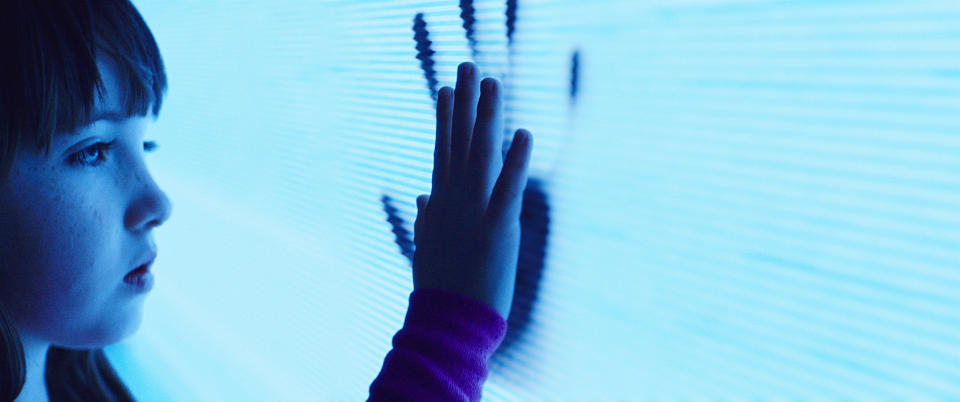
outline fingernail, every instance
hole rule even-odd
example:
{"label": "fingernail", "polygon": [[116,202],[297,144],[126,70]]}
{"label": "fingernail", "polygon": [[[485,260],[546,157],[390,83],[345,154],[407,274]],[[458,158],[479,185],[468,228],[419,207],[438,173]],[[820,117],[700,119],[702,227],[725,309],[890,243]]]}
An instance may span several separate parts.
{"label": "fingernail", "polygon": [[493,87],[493,83],[492,80],[488,79],[484,79],[481,84],[481,90],[483,94],[490,95],[492,94]]}
{"label": "fingernail", "polygon": [[472,74],[473,73],[473,69],[472,64],[468,63],[462,63],[460,67],[460,74],[463,76],[468,76]]}

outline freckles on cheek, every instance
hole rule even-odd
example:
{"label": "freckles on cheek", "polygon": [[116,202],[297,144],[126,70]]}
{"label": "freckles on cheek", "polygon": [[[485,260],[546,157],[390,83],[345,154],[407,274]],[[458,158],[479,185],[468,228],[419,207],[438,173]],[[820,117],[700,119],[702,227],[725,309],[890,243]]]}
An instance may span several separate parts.
{"label": "freckles on cheek", "polygon": [[45,225],[51,238],[51,246],[59,248],[59,252],[53,251],[56,255],[55,259],[66,272],[61,272],[64,278],[76,276],[77,273],[90,266],[95,259],[97,246],[102,241],[98,237],[102,223],[102,218],[100,212],[94,209],[91,203],[78,197],[72,197],[64,190],[60,190],[50,201],[57,213],[50,216],[51,220]]}
{"label": "freckles on cheek", "polygon": [[104,182],[81,176],[75,176],[67,173],[50,171],[46,188],[40,191],[47,195],[39,213],[47,222],[42,224],[44,233],[49,237],[47,245],[51,260],[68,272],[60,272],[62,279],[82,280],[100,269],[102,264],[113,264],[117,253],[118,242],[124,229],[122,223],[116,220],[114,199],[103,194],[111,188],[103,187]]}

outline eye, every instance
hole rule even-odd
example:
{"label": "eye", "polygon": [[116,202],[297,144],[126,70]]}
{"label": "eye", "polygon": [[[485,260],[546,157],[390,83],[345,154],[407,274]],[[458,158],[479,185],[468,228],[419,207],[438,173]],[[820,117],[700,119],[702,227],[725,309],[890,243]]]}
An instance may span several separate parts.
{"label": "eye", "polygon": [[[109,143],[100,142],[75,153],[70,158],[72,163],[84,166],[97,166],[101,164],[106,160],[105,156],[114,144],[117,141],[113,141]],[[143,144],[143,148],[145,152],[154,152],[158,146],[155,141],[145,141]]]}
{"label": "eye", "polygon": [[72,163],[84,166],[97,166],[104,162],[106,154],[114,144],[115,140],[109,143],[99,142],[71,155],[70,159]]}

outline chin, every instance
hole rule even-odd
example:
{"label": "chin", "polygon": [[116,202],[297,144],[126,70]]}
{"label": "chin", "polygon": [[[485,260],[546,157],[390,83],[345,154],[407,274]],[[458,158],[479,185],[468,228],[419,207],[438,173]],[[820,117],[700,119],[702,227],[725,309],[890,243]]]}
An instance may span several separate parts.
{"label": "chin", "polygon": [[56,346],[72,349],[99,349],[122,341],[134,335],[140,328],[142,321],[142,310],[138,308],[125,314],[116,314],[92,325],[82,330],[78,330],[61,338],[59,342],[53,342]]}

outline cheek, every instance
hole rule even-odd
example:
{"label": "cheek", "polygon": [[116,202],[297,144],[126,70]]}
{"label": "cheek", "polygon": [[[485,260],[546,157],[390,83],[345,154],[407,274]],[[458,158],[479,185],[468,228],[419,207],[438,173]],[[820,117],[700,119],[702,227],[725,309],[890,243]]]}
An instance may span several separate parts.
{"label": "cheek", "polygon": [[47,273],[46,277],[53,291],[63,292],[63,296],[75,299],[94,296],[89,292],[97,287],[103,286],[106,265],[114,262],[116,256],[109,252],[110,245],[114,244],[115,232],[110,231],[105,225],[102,211],[93,204],[77,200],[59,205],[58,213],[53,216],[53,220],[45,228],[44,238],[49,246],[44,249]]}
{"label": "cheek", "polygon": [[45,332],[60,331],[55,326],[68,325],[94,313],[116,283],[109,282],[108,265],[115,262],[116,256],[106,253],[111,237],[106,228],[102,211],[82,200],[68,200],[60,196],[55,196],[21,209],[16,219],[11,219],[12,226],[0,230],[4,238],[13,241],[2,252],[8,263],[3,266],[4,279],[0,285],[0,300],[12,310],[10,314],[27,328]]}

